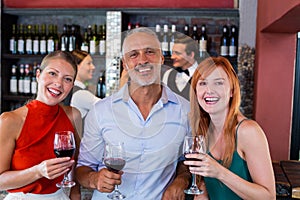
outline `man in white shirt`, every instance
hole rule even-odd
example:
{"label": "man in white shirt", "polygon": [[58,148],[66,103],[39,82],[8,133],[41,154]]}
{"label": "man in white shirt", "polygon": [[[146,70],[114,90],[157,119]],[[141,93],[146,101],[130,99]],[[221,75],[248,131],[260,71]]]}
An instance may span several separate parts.
{"label": "man in white shirt", "polygon": [[200,60],[199,53],[199,47],[196,41],[189,37],[185,35],[175,40],[174,45],[172,50],[172,54],[171,58],[173,61],[173,69],[170,69],[165,72],[162,81],[165,84],[174,92],[189,100],[189,96],[190,82],[193,75],[198,65],[198,60]]}

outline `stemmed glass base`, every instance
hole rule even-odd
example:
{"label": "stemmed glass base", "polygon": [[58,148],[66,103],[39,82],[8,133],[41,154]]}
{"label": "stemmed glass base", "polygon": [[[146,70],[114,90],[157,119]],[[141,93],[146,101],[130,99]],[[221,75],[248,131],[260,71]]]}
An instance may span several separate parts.
{"label": "stemmed glass base", "polygon": [[72,187],[76,185],[76,183],[71,181],[66,181],[68,182],[61,183],[57,183],[56,186],[60,188],[68,187]]}
{"label": "stemmed glass base", "polygon": [[124,199],[127,197],[121,193],[120,192],[118,189],[115,189],[112,194],[107,195],[107,197],[114,200]]}
{"label": "stemmed glass base", "polygon": [[203,194],[203,191],[197,188],[199,187],[195,186],[197,187],[194,186],[192,186],[188,189],[183,191],[187,194],[194,195],[198,195]]}
{"label": "stemmed glass base", "polygon": [[66,174],[64,177],[64,180],[59,183],[56,184],[57,187],[62,188],[68,188],[72,187],[76,185],[77,184],[73,181],[68,180],[68,178]]}

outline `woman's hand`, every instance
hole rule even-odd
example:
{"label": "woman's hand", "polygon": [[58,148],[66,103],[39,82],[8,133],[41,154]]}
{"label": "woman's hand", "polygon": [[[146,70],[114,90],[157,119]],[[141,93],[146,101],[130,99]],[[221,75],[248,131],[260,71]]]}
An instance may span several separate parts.
{"label": "woman's hand", "polygon": [[184,160],[184,164],[189,166],[189,169],[191,173],[192,173],[206,177],[217,178],[219,177],[221,171],[221,167],[222,168],[224,167],[221,165],[215,160],[208,155],[209,154],[205,154],[199,153],[201,154],[189,154],[185,155],[187,159],[188,158],[193,160],[185,161]]}
{"label": "woman's hand", "polygon": [[54,179],[66,173],[71,170],[72,166],[73,165],[75,161],[68,157],[63,157],[65,158],[55,158],[43,161],[38,165],[37,166],[38,173],[40,177],[38,178],[44,177],[48,179]]}

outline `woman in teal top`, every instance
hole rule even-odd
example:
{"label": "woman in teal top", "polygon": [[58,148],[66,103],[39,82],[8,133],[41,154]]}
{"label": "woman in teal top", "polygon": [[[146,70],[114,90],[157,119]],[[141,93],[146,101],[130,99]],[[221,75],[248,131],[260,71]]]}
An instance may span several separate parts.
{"label": "woman in teal top", "polygon": [[205,191],[204,194],[196,196],[194,199],[227,200],[250,199],[260,200],[276,200],[275,183],[271,158],[267,140],[265,135],[258,123],[243,116],[239,109],[240,103],[240,88],[238,78],[233,68],[228,60],[223,57],[211,57],[201,62],[193,76],[190,95],[191,111],[191,126],[194,135],[203,134],[207,139],[208,154],[190,154],[185,156],[188,158],[194,158],[198,161],[185,161],[184,164],[189,165],[190,172],[204,177],[205,184],[200,184]]}

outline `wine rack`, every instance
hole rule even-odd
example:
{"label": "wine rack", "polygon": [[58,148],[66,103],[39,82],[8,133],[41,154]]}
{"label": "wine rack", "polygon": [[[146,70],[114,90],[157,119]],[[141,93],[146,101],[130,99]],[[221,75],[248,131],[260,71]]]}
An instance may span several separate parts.
{"label": "wine rack", "polygon": [[[121,31],[127,30],[128,22],[137,23],[141,26],[153,27],[157,24],[168,24],[170,28],[172,24],[176,24],[179,30],[186,24],[198,24],[198,28],[202,23],[207,24],[207,33],[212,44],[211,53],[218,54],[218,48],[221,35],[220,31],[223,24],[232,24],[239,25],[239,13],[238,9],[200,9],[182,9],[178,8],[174,9],[158,8],[116,8],[112,9],[108,8],[61,8],[57,9],[53,8],[2,8],[1,39],[1,108],[0,112],[8,111],[14,108],[13,104],[21,105],[32,97],[30,96],[11,95],[9,92],[10,69],[13,64],[41,62],[43,55],[11,55],[9,52],[9,38],[12,32],[12,24],[17,24],[21,23],[26,24],[56,24],[60,35],[64,24],[77,24],[82,27],[87,27],[88,24],[107,24],[107,13],[111,11],[121,11]],[[96,74],[99,75],[108,68],[107,55],[93,55],[96,68]],[[171,63],[170,58],[166,58],[167,63]],[[106,27],[107,30],[112,27]],[[97,77],[93,80],[97,81]]]}

